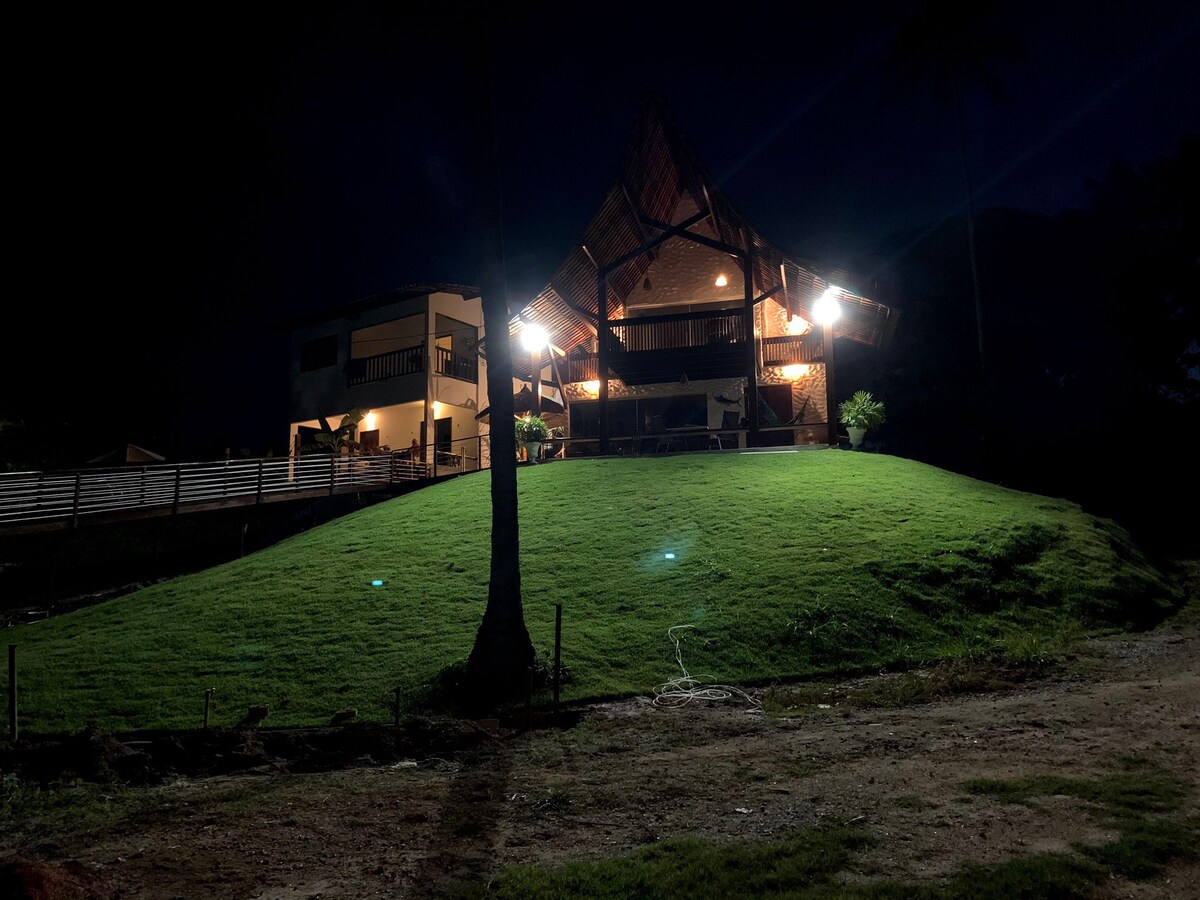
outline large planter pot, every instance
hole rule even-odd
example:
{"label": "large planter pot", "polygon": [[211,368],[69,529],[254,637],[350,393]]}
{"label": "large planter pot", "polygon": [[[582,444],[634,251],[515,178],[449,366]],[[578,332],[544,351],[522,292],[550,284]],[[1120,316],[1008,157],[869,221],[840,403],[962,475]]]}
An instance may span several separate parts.
{"label": "large planter pot", "polygon": [[541,442],[525,442],[524,445],[526,451],[528,462],[535,463],[538,461],[538,456],[540,452]]}
{"label": "large planter pot", "polygon": [[864,438],[867,428],[847,426],[847,430],[850,440],[851,449],[858,449]]}

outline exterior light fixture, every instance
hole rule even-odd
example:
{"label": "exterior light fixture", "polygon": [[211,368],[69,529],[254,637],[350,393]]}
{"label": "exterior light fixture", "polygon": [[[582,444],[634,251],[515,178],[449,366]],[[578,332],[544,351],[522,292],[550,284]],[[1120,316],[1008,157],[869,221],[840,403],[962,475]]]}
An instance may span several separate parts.
{"label": "exterior light fixture", "polygon": [[541,350],[548,343],[548,336],[545,330],[536,325],[526,323],[522,331],[521,337],[522,345],[530,353]]}
{"label": "exterior light fixture", "polygon": [[364,430],[371,431],[376,429],[377,417],[375,413],[371,412],[365,415],[363,421]]}
{"label": "exterior light fixture", "polygon": [[599,380],[589,380],[581,383],[582,389],[592,396],[597,396],[599,391]]}
{"label": "exterior light fixture", "polygon": [[384,582],[382,581],[384,580],[376,579],[371,581],[371,585],[374,587],[378,587],[383,586]]}
{"label": "exterior light fixture", "polygon": [[806,364],[793,364],[782,367],[782,373],[784,377],[790,380],[795,381],[809,374],[810,370],[810,366]]}
{"label": "exterior light fixture", "polygon": [[666,560],[674,560],[676,557],[675,553],[669,551],[664,554]]}
{"label": "exterior light fixture", "polygon": [[815,317],[820,324],[827,326],[831,325],[839,319],[841,311],[838,299],[841,289],[831,285],[822,295],[815,304],[813,310]]}
{"label": "exterior light fixture", "polygon": [[717,276],[714,283],[716,287],[723,287],[727,286],[729,282],[727,277],[723,272]]}
{"label": "exterior light fixture", "polygon": [[830,285],[814,305],[813,311],[816,319],[822,326],[822,358],[825,368],[826,401],[828,426],[828,441],[830,446],[837,446],[837,421],[835,401],[834,338],[833,325],[840,316],[840,305],[837,297],[841,292],[840,288]]}

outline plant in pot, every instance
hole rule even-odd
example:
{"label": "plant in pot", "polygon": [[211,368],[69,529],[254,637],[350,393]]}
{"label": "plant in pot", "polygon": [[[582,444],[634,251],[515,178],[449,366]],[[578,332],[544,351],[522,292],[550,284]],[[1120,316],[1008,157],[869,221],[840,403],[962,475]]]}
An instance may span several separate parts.
{"label": "plant in pot", "polygon": [[870,392],[860,390],[854,393],[850,399],[842,402],[838,407],[839,421],[846,426],[850,439],[851,448],[856,449],[860,446],[867,430],[876,427],[885,421],[884,402],[875,400]]}
{"label": "plant in pot", "polygon": [[541,444],[547,440],[550,434],[550,430],[546,423],[541,417],[533,416],[526,416],[515,421],[516,439],[518,444],[524,446],[528,460],[536,464]]}

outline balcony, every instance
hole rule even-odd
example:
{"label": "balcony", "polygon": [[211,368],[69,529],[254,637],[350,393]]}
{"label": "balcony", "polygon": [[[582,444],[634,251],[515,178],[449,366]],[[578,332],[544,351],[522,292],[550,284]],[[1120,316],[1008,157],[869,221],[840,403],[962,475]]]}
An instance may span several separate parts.
{"label": "balcony", "polygon": [[[611,323],[612,338],[609,365],[612,372],[628,385],[677,381],[685,372],[690,380],[744,377],[747,365],[745,320],[740,309],[682,315],[652,316],[618,320]],[[820,332],[804,335],[770,337],[758,340],[762,368],[823,362],[823,347]],[[598,353],[571,353],[566,362],[568,382],[594,381],[599,378]]]}
{"label": "balcony", "polygon": [[733,377],[745,371],[746,361],[746,325],[741,310],[721,310],[681,315],[647,316],[620,320],[611,324],[613,350],[609,359],[610,368],[627,384],[644,384],[678,380],[685,372],[691,380]]}
{"label": "balcony", "polygon": [[425,356],[423,344],[392,351],[373,356],[349,360],[346,367],[347,383],[351,387],[401,376],[423,372],[425,368]]}
{"label": "balcony", "polygon": [[435,347],[435,373],[478,384],[478,361],[476,357],[457,354],[444,347]]}
{"label": "balcony", "polygon": [[777,367],[798,364],[823,363],[823,342],[819,332],[813,331],[803,335],[794,335],[765,338],[761,340],[762,358],[762,367]]}
{"label": "balcony", "polygon": [[[364,358],[351,359],[346,366],[347,385],[352,387],[397,377],[425,372],[425,354],[423,344]],[[476,358],[462,355],[442,347],[434,347],[434,373],[474,383],[478,383],[478,367]]]}

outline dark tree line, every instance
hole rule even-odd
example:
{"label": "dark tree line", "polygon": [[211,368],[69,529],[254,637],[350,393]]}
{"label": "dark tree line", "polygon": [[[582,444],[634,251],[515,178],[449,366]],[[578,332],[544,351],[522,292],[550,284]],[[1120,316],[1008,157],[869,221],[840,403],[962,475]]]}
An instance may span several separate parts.
{"label": "dark tree line", "polygon": [[[1199,497],[1195,461],[1200,413],[1200,236],[1197,232],[1200,137],[1192,135],[1169,158],[1141,165],[1120,162],[1092,185],[1090,208],[1049,216],[1004,209],[990,209],[977,217],[977,248],[985,305],[983,326],[988,338],[988,379],[980,384],[971,265],[962,250],[962,221],[948,221],[914,244],[920,230],[897,236],[856,266],[879,274],[878,298],[903,310],[894,342],[880,353],[850,350],[840,356],[839,391],[867,388],[888,402],[888,422],[876,436],[886,450],[1021,488],[1075,499],[1098,513],[1115,516],[1150,537],[1176,548],[1189,539],[1173,522],[1172,510],[1195,510]],[[982,446],[973,436],[981,430],[988,436]]]}

